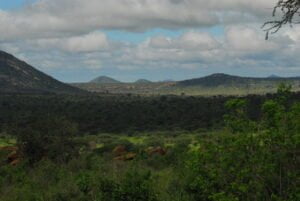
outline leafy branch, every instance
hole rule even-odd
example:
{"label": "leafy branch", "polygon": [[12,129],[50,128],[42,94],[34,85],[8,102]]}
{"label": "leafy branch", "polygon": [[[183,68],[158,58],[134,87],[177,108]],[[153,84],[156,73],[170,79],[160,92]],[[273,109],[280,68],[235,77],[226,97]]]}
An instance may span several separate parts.
{"label": "leafy branch", "polygon": [[278,32],[284,25],[289,24],[292,26],[292,24],[296,24],[300,23],[300,21],[294,21],[295,16],[300,16],[300,10],[299,12],[300,6],[300,0],[279,0],[276,6],[274,7],[272,15],[274,18],[277,14],[277,13],[279,9],[282,13],[282,15],[281,19],[277,20],[268,21],[263,24],[262,28],[264,28],[266,32],[266,40],[268,39],[269,35],[269,33],[273,34]]}

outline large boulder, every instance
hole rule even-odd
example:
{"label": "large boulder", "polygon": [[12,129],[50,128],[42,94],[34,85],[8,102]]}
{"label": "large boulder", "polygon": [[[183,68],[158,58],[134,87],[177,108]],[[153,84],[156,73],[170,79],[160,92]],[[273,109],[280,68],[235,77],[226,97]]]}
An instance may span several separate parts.
{"label": "large boulder", "polygon": [[125,155],[127,152],[127,151],[126,147],[122,145],[119,145],[113,149],[113,153],[115,157],[116,155],[116,157]]}
{"label": "large boulder", "polygon": [[123,161],[127,161],[134,160],[136,158],[137,154],[135,153],[130,152],[125,154],[114,158],[114,160]]}
{"label": "large boulder", "polygon": [[18,149],[18,147],[16,146],[6,146],[4,147],[0,147],[0,151],[7,151],[11,152],[19,150]]}
{"label": "large boulder", "polygon": [[157,147],[149,147],[145,150],[147,154],[151,156],[157,154],[162,156],[166,155],[167,152],[166,149],[163,148],[159,146]]}
{"label": "large boulder", "polygon": [[18,150],[18,147],[14,146],[8,146],[4,147],[0,147],[0,151],[3,151],[9,154],[6,156],[5,163],[7,164],[11,164],[9,165],[15,166],[19,164],[21,160],[21,156]]}

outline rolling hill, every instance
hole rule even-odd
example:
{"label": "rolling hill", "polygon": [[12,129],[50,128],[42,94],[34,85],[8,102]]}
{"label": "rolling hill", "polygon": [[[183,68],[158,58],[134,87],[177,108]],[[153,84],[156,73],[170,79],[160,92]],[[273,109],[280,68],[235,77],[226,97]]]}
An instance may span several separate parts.
{"label": "rolling hill", "polygon": [[272,76],[265,78],[243,77],[239,76],[227,75],[229,74],[216,73],[218,74],[213,74],[209,76],[181,81],[176,84],[179,86],[186,86],[184,87],[191,86],[212,87],[217,87],[221,86],[226,87],[236,87],[241,86],[248,87],[256,85],[258,86],[265,85],[271,85],[278,84],[281,82],[290,82],[291,84],[300,82],[300,77],[293,77],[285,78],[276,76]]}
{"label": "rolling hill", "polygon": [[236,95],[259,94],[272,93],[276,92],[277,88],[280,83],[287,83],[292,85],[294,91],[300,91],[300,77],[295,77],[285,78],[274,76],[264,78],[242,77],[219,73],[203,77],[175,82],[176,81],[162,82],[154,82],[146,83],[148,82],[122,83],[78,83],[73,85],[75,86],[90,91],[94,92],[118,94],[131,94],[158,95],[166,94],[181,95],[201,95],[205,96],[224,95]]}
{"label": "rolling hill", "polygon": [[59,94],[63,93],[72,94],[83,93],[83,90],[77,88],[64,83],[60,82],[36,69],[23,61],[20,60],[15,57],[14,56],[3,51],[0,51],[0,93],[15,93],[28,94],[52,93]]}
{"label": "rolling hill", "polygon": [[121,83],[121,82],[112,78],[105,76],[100,76],[90,81],[90,83],[106,84],[112,84]]}

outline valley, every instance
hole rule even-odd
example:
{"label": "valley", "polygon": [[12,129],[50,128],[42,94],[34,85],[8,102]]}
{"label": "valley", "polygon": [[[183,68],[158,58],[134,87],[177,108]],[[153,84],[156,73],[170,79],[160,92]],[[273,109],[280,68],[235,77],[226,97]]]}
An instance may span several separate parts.
{"label": "valley", "polygon": [[278,87],[281,83],[290,84],[295,92],[300,91],[300,77],[280,78],[278,77],[274,78],[270,77],[266,78],[254,78],[234,76],[225,74],[214,74],[212,75],[195,79],[180,81],[163,82],[129,83],[123,83],[119,81],[113,83],[103,80],[99,83],[95,82],[83,83],[72,83],[71,85],[87,91],[103,94],[132,94],[149,96],[154,95],[172,95],[203,96],[215,96],[219,95],[228,96],[244,96],[254,94],[263,95],[269,93],[275,93]]}
{"label": "valley", "polygon": [[151,82],[142,78],[133,83],[124,83],[102,75],[88,83],[65,84],[54,79],[7,53],[0,53],[0,201],[30,201],[34,200],[65,201],[134,201],[177,201],[272,200],[275,196],[279,200],[298,200],[297,176],[299,172],[298,141],[300,129],[299,78],[280,78],[276,77],[264,78],[249,78],[220,74],[214,74],[206,77],[182,81]]}

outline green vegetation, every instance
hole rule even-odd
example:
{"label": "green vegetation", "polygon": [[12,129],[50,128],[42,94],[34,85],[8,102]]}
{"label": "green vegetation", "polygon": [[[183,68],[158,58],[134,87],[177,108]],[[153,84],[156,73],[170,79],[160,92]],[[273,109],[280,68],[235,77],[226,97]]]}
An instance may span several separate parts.
{"label": "green vegetation", "polygon": [[16,144],[16,140],[12,138],[11,137],[11,136],[4,135],[0,135],[0,147],[13,146]]}
{"label": "green vegetation", "polygon": [[220,95],[227,96],[246,96],[252,94],[259,94],[261,95],[269,93],[276,93],[277,87],[280,83],[292,84],[294,91],[300,91],[300,78],[298,77],[283,78],[279,77],[257,78],[235,76],[223,74],[213,74],[205,77],[175,82],[148,82],[126,83],[120,83],[108,81],[88,83],[77,83],[72,85],[82,89],[93,92],[98,92],[106,94],[136,94],[145,96],[170,94],[174,95],[203,96],[216,96]]}
{"label": "green vegetation", "polygon": [[[39,119],[44,119],[49,116],[56,117],[63,117],[75,124],[80,135],[104,133],[124,133],[132,136],[136,136],[141,132],[165,131],[169,132],[180,131],[211,130],[222,129],[224,126],[223,116],[228,112],[228,108],[224,107],[225,102],[233,98],[220,96],[214,97],[174,96],[157,96],[151,97],[118,95],[109,95],[99,96],[95,95],[85,96],[47,95],[42,96],[18,95],[13,96],[8,95],[4,96],[0,96],[0,132],[16,133],[10,131],[10,129],[23,128],[29,126]],[[264,96],[253,95],[243,98],[247,101],[246,114],[251,120],[256,121],[261,118],[262,111],[260,105],[267,100],[276,98],[277,94],[269,94]],[[289,99],[292,102],[300,99],[300,93],[292,93]]]}
{"label": "green vegetation", "polygon": [[[18,150],[13,161],[11,161],[12,155],[8,149],[0,149],[0,201],[7,201],[118,201],[250,201],[254,200],[271,201],[298,201],[300,197],[299,181],[300,169],[299,153],[300,131],[300,104],[297,100],[297,94],[292,94],[289,86],[281,85],[278,90],[276,96],[264,97],[253,103],[252,97],[228,99],[221,102],[225,112],[220,114],[224,121],[220,126],[213,125],[209,130],[199,126],[196,130],[178,130],[152,131],[129,129],[124,132],[115,132],[115,134],[100,132],[94,135],[82,133],[81,125],[66,116],[48,114],[41,118],[37,115],[33,117],[23,125],[7,123],[1,129],[17,138]],[[166,98],[163,103],[170,104],[179,100]],[[3,135],[2,141],[9,142],[9,136]],[[253,119],[252,112],[259,113]],[[74,107],[71,100],[69,106]],[[125,106],[119,106],[120,111]],[[163,118],[160,123],[166,123]],[[83,104],[79,100],[76,104]],[[27,120],[26,116],[23,112],[23,117]],[[69,111],[66,107],[65,114]],[[255,110],[253,105],[259,108]],[[54,106],[52,110],[57,111]],[[48,103],[54,100],[49,99]]]}

